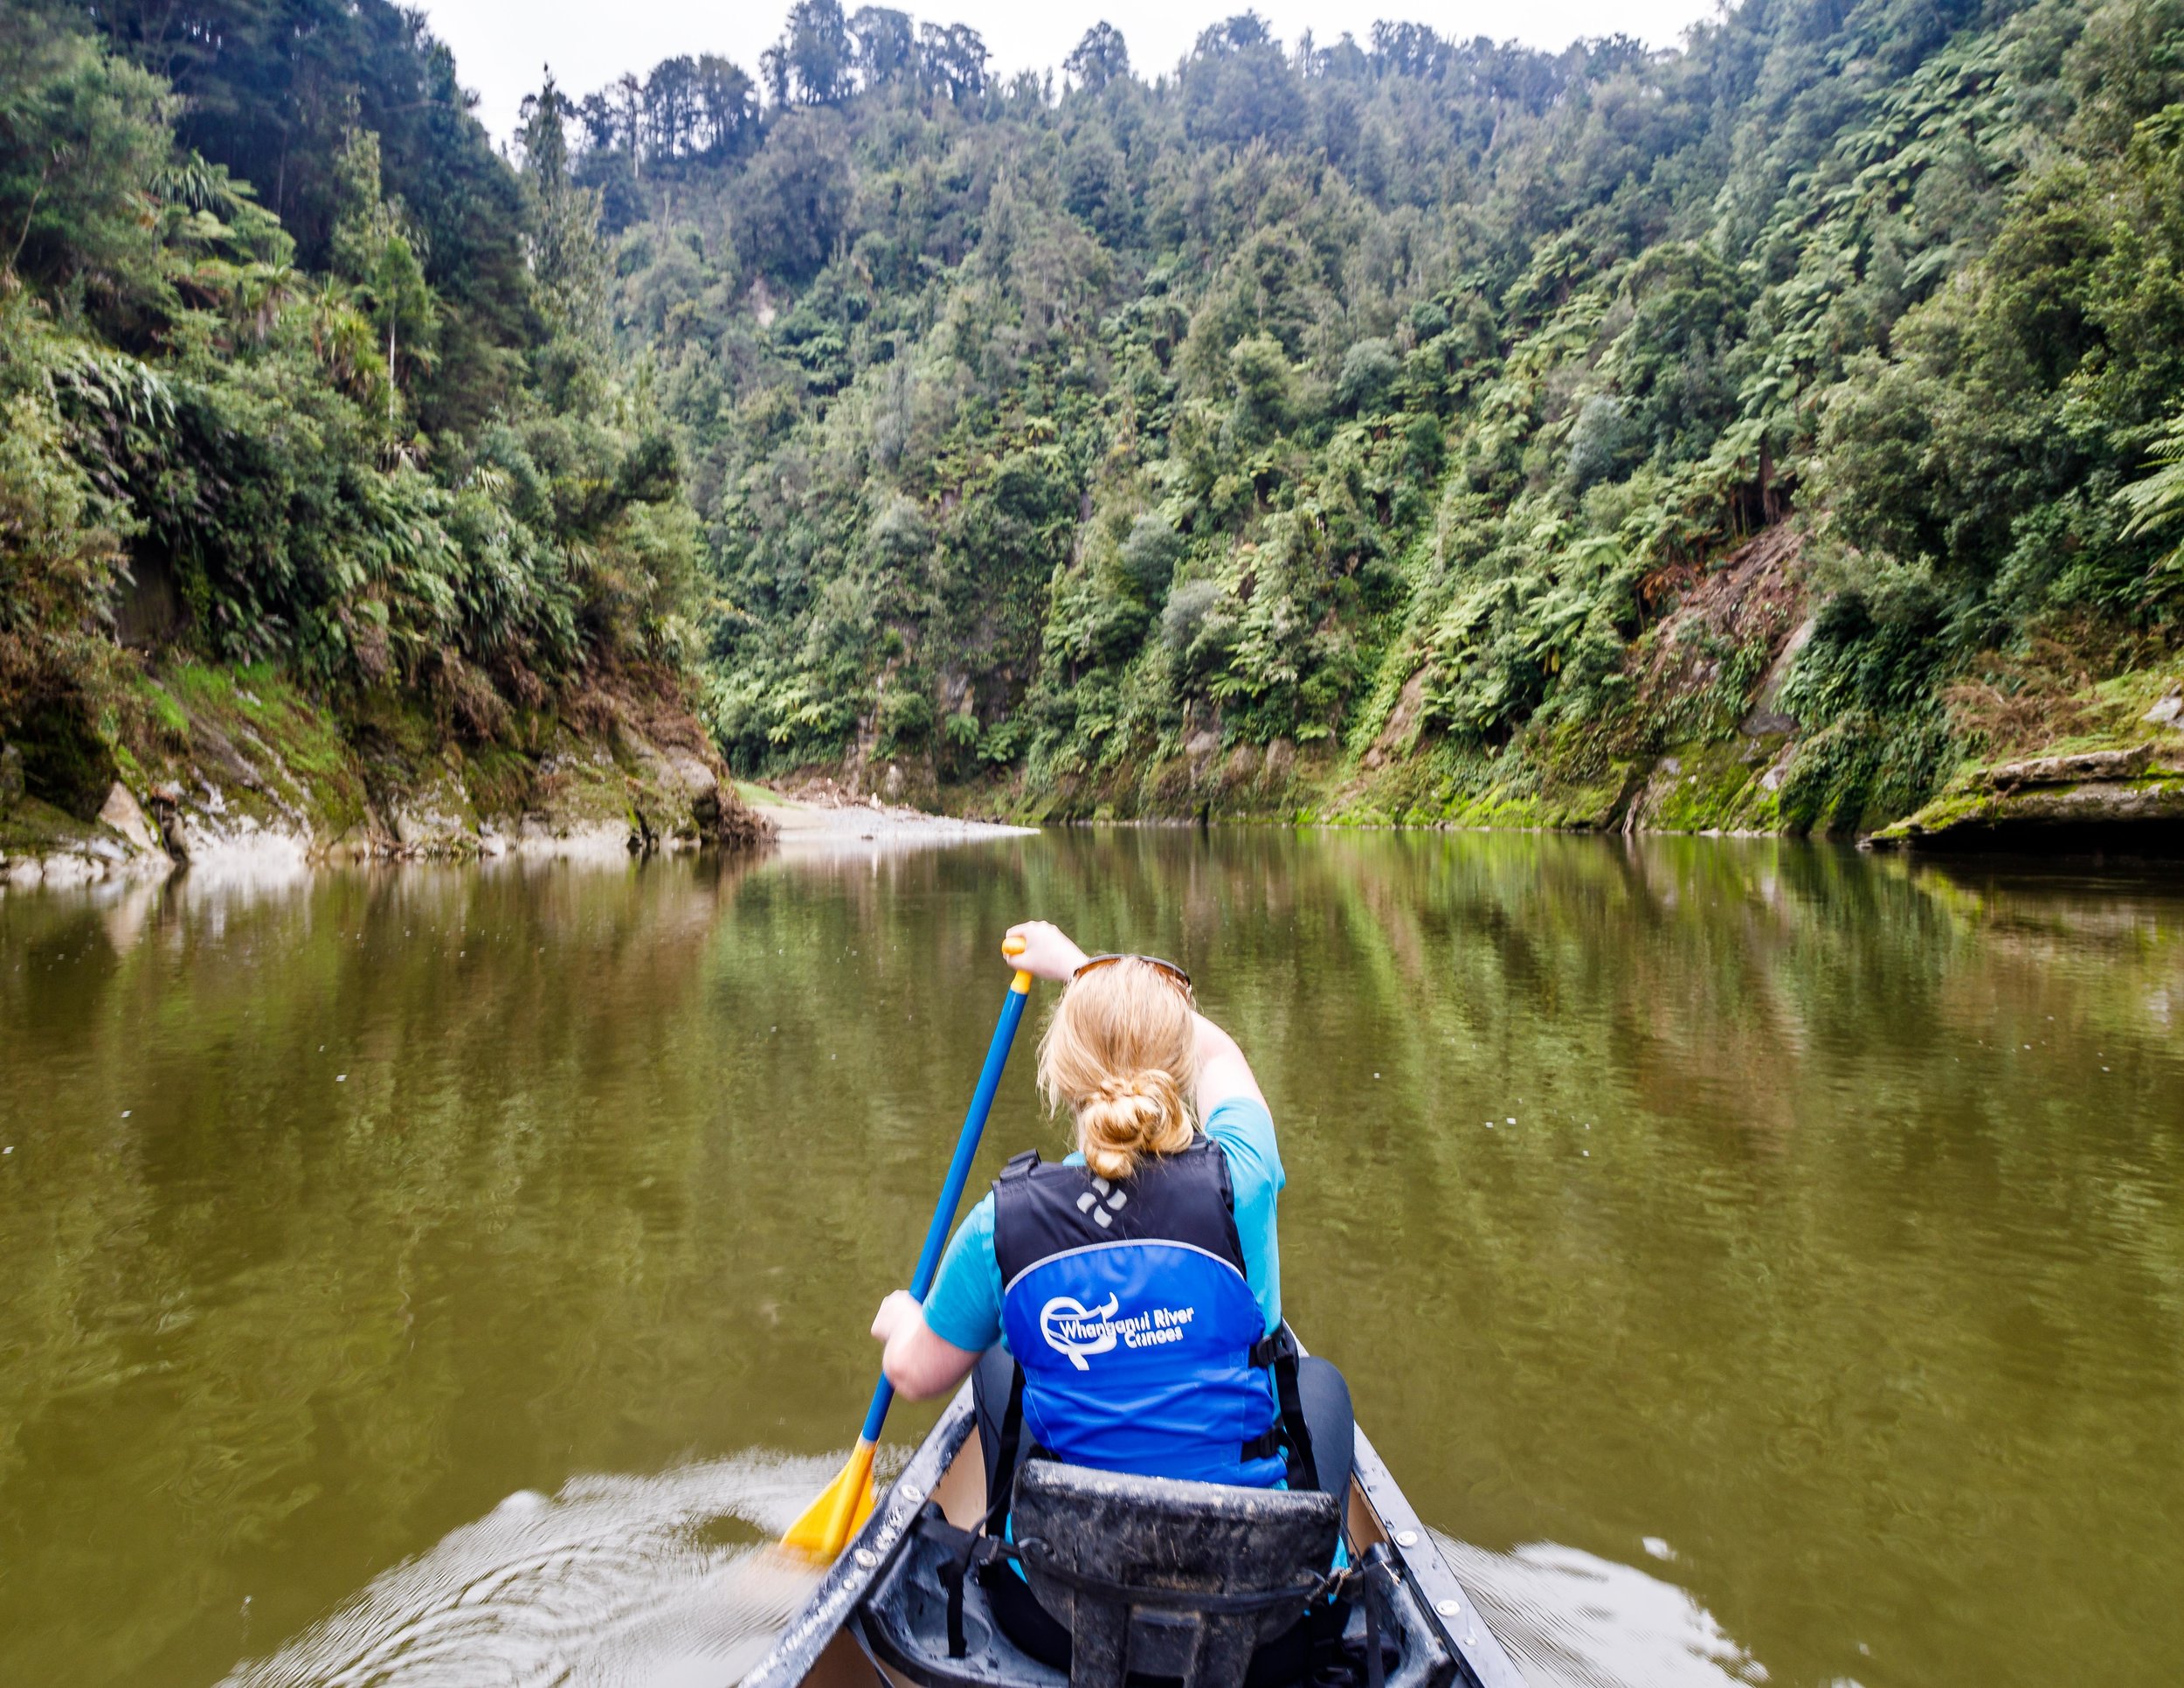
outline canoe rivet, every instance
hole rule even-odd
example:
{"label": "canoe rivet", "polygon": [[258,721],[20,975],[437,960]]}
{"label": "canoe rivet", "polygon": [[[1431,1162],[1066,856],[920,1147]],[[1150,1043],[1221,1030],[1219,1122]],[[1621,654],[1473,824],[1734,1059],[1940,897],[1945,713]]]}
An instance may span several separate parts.
{"label": "canoe rivet", "polygon": [[1405,1530],[1397,1532],[1394,1538],[1397,1546],[1406,1549],[1413,1547],[1417,1545],[1419,1539],[1417,1532],[1413,1531]]}
{"label": "canoe rivet", "polygon": [[854,1562],[861,1568],[869,1569],[877,1564],[877,1556],[871,1549],[859,1548],[854,1554]]}
{"label": "canoe rivet", "polygon": [[1435,1611],[1443,1617],[1455,1617],[1461,1613],[1462,1608],[1460,1601],[1453,1599],[1446,1599],[1436,1603]]}

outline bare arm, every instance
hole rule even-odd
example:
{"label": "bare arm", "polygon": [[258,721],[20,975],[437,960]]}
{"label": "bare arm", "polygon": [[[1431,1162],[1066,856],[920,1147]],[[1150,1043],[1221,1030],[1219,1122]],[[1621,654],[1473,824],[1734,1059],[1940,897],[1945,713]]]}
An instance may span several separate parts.
{"label": "bare arm", "polygon": [[1221,1102],[1241,1097],[1265,1103],[1265,1098],[1246,1057],[1233,1037],[1201,1013],[1195,1016],[1197,1070],[1195,1100],[1198,1117],[1203,1122]]}
{"label": "bare arm", "polygon": [[925,1322],[922,1305],[903,1290],[896,1290],[883,1301],[874,1322],[871,1334],[884,1343],[882,1373],[901,1395],[910,1400],[927,1400],[955,1391],[976,1365],[978,1356],[938,1337]]}
{"label": "bare arm", "polygon": [[[1202,1120],[1221,1102],[1240,1097],[1264,1103],[1264,1097],[1246,1058],[1234,1039],[1201,1013],[1195,1016],[1197,1076],[1194,1099],[1199,1117]],[[1008,962],[1040,978],[1066,982],[1086,958],[1084,951],[1057,927],[1047,922],[1029,922],[1012,928],[1009,936],[1024,939],[1024,952]]]}

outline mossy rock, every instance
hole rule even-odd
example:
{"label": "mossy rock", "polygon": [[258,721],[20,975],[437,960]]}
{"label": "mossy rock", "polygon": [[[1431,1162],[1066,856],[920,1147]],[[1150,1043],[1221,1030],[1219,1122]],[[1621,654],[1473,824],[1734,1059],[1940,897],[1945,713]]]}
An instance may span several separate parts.
{"label": "mossy rock", "polygon": [[370,811],[364,771],[339,717],[280,670],[264,664],[232,668],[187,660],[143,679],[137,690],[154,730],[131,749],[145,788],[169,783],[191,792],[208,783],[219,789],[228,807],[264,825],[332,838],[364,825]]}
{"label": "mossy rock", "polygon": [[94,841],[107,836],[106,830],[94,822],[86,822],[40,798],[24,794],[11,805],[0,809],[0,858],[37,857],[86,848]]}
{"label": "mossy rock", "polygon": [[2129,845],[2135,837],[2171,848],[2184,827],[2184,771],[2166,769],[2128,779],[2084,781],[2000,791],[1960,778],[1941,796],[1909,816],[1870,835],[1865,842],[1883,846],[1923,843],[2021,843],[2029,846],[2066,846],[2077,840]]}

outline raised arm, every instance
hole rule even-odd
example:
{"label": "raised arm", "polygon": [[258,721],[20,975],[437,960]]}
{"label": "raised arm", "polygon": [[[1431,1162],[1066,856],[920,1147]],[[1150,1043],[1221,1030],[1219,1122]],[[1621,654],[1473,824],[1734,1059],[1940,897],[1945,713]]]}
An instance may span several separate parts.
{"label": "raised arm", "polygon": [[[1233,1038],[1203,1014],[1195,1014],[1197,1075],[1194,1099],[1199,1118],[1204,1120],[1220,1102],[1241,1097],[1264,1103],[1264,1097],[1247,1059]],[[1012,928],[1008,937],[1023,938],[1025,947],[1020,955],[1008,958],[1008,964],[1049,980],[1066,983],[1087,958],[1082,948],[1050,922],[1027,922]]]}
{"label": "raised arm", "polygon": [[1233,1037],[1202,1013],[1195,1015],[1197,1068],[1195,1101],[1199,1119],[1203,1122],[1223,1102],[1241,1097],[1265,1105],[1265,1098],[1248,1062]]}

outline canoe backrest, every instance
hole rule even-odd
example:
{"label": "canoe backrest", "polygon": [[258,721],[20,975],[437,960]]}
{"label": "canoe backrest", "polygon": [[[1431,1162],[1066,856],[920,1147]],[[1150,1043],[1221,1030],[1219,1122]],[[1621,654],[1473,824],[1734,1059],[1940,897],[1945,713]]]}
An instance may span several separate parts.
{"label": "canoe backrest", "polygon": [[1337,1498],[1322,1492],[1256,1490],[1103,1472],[1046,1460],[1033,1460],[1017,1477],[1012,1530],[1032,1593],[1072,1634],[1071,1688],[1122,1688],[1130,1672],[1178,1678],[1185,1688],[1239,1688],[1257,1645],[1287,1630],[1303,1615],[1308,1596],[1333,1560],[1340,1524]]}

